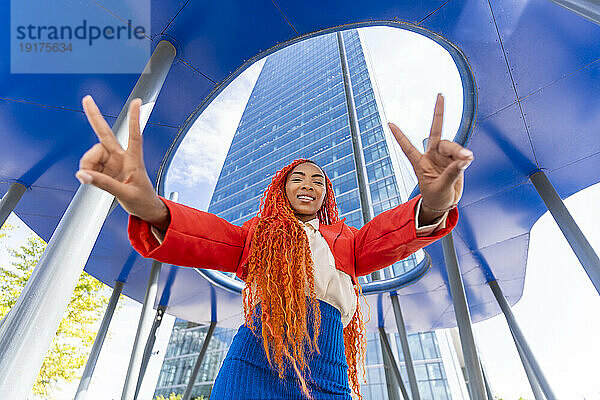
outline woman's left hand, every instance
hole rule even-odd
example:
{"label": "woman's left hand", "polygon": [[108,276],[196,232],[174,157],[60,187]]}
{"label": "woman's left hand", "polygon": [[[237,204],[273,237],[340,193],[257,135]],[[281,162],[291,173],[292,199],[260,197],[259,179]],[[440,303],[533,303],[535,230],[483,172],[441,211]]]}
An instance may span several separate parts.
{"label": "woman's left hand", "polygon": [[469,150],[454,142],[446,140],[441,140],[444,104],[444,97],[438,93],[433,120],[426,150],[424,154],[417,150],[397,126],[390,122],[389,126],[397,141],[412,165],[415,172],[422,197],[422,203],[426,208],[441,210],[457,204],[462,195],[464,175],[464,171],[474,159],[473,153]]}

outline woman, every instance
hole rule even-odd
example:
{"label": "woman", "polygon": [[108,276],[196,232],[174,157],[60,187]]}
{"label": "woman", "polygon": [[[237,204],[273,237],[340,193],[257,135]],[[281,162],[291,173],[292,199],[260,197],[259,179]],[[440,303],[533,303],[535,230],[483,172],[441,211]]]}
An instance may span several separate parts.
{"label": "woman", "polygon": [[421,194],[408,202],[379,215],[359,230],[339,222],[331,183],[320,167],[308,160],[297,160],[277,173],[262,199],[259,215],[237,227],[214,215],[171,202],[156,195],[143,165],[142,140],[139,128],[139,98],[130,103],[130,135],[127,151],[122,149],[90,97],[83,98],[85,112],[100,141],[83,156],[76,176],[84,183],[90,183],[113,194],[130,216],[128,231],[133,246],[142,256],[177,265],[201,267],[234,272],[247,283],[243,295],[245,322],[238,331],[213,387],[213,396],[220,398],[349,398],[348,378],[356,396],[360,398],[357,364],[360,356],[364,368],[364,326],[358,300],[360,289],[357,277],[384,268],[445,235],[456,225],[458,217],[456,205],[462,193],[464,169],[473,161],[473,154],[456,143],[440,140],[443,115],[443,97],[438,95],[427,151],[422,155],[394,124],[389,124],[393,134],[415,169]]}

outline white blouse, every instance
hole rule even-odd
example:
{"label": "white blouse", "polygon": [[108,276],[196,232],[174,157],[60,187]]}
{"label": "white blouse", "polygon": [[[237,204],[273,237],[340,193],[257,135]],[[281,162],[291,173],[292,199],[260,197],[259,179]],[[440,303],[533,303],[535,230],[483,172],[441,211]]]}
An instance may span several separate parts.
{"label": "white blouse", "polygon": [[[336,268],[334,257],[327,243],[319,231],[319,222],[318,217],[306,222],[300,221],[303,225],[308,238],[314,265],[314,277],[316,298],[331,304],[340,311],[343,326],[346,327],[352,318],[356,310],[356,296],[350,275]],[[421,203],[421,198],[417,204],[415,215],[415,228],[418,236],[426,236],[437,230],[445,228],[448,211],[438,221],[430,225],[419,227],[418,219]],[[151,225],[151,230],[161,245],[165,234]],[[257,288],[253,286],[252,290],[254,294]],[[259,299],[255,304],[261,303]]]}

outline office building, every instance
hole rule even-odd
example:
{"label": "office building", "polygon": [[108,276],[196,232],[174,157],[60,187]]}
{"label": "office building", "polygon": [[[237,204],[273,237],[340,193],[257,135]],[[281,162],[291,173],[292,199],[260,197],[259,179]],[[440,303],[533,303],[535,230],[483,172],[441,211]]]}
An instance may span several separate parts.
{"label": "office building", "polygon": [[[352,137],[361,138],[355,145],[366,172],[364,177],[374,216],[405,201],[415,184],[404,169],[411,166],[394,153],[390,136],[384,132],[384,118],[357,29],[342,32],[324,35],[295,44],[268,56],[245,108],[214,191],[208,211],[238,225],[255,216],[259,208],[261,197],[275,172],[297,158],[310,158],[321,166],[332,181],[341,219],[346,218],[345,224],[360,228],[364,225]],[[189,329],[184,321],[177,321],[155,394],[182,393],[208,328],[190,325]],[[446,370],[434,331],[409,334],[409,340],[422,399],[451,399]],[[367,385],[361,386],[364,399],[398,399],[397,386],[390,384],[393,375],[384,366],[378,332],[368,335],[367,365]],[[206,399],[235,330],[215,334],[195,385],[194,396],[204,394]],[[413,255],[384,270],[386,277],[401,274],[416,266],[419,256]],[[401,361],[402,377],[407,377],[397,332],[391,339],[395,355]],[[364,276],[362,283],[371,279]]]}

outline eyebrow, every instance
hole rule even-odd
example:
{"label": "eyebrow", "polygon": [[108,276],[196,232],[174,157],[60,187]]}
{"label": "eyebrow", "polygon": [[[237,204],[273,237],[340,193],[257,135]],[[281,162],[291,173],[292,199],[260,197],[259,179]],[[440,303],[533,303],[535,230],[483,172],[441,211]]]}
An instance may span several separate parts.
{"label": "eyebrow", "polygon": [[[298,171],[294,172],[293,171],[292,175],[295,174],[299,174],[303,176],[305,176],[305,173]],[[323,175],[319,174],[313,174],[312,177],[319,177],[324,178]]]}

